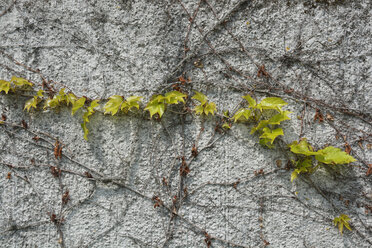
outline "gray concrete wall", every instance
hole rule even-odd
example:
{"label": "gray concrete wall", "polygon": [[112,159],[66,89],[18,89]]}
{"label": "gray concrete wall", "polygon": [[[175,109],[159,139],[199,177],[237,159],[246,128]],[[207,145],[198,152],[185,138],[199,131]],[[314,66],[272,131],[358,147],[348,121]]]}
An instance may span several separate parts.
{"label": "gray concrete wall", "polygon": [[[181,107],[168,109],[161,122],[150,120],[148,113],[111,116],[98,113],[91,118],[89,140],[83,140],[81,111],[72,117],[69,109],[25,112],[23,108],[27,97],[17,95],[0,95],[0,112],[7,117],[7,124],[0,125],[0,247],[207,247],[205,233],[211,236],[211,247],[371,247],[372,205],[371,176],[366,176],[368,164],[372,164],[372,68],[372,3],[367,0],[346,1],[330,0],[314,1],[175,0],[0,0],[0,78],[7,80],[16,75],[40,84],[42,76],[58,89],[66,86],[77,95],[92,98],[106,98],[115,94],[127,96],[135,94],[144,96],[145,103],[153,93],[165,93],[181,74],[192,80],[184,89],[201,91],[217,104],[218,111],[235,109],[244,94],[253,93],[259,99],[269,96],[279,96],[288,101],[292,119],[283,123],[285,143],[305,137],[318,149],[328,144],[344,149],[345,141],[351,146],[351,153],[358,161],[338,172],[323,169],[306,178],[290,182],[291,171],[284,168],[287,162],[286,152],[279,148],[270,150],[259,145],[257,135],[250,135],[250,126],[244,123],[234,124],[230,132],[215,132],[217,117],[180,116]],[[342,213],[351,217],[352,231],[345,230],[342,236],[331,220]],[[180,182],[179,169],[182,155],[186,157],[191,172]],[[62,159],[54,159],[53,150],[56,137],[64,144]],[[179,186],[189,192],[184,201],[176,200],[176,215],[172,214],[174,196],[185,195]],[[312,121],[317,107],[326,120],[321,123]],[[271,77],[258,77],[257,70],[263,64]],[[52,176],[50,165],[63,169],[60,177]],[[196,140],[199,155],[192,161],[191,150]],[[166,207],[154,207],[153,196],[158,196]],[[68,190],[71,200],[66,204],[62,204],[62,194]],[[28,124],[28,130],[17,126],[22,120]],[[56,214],[56,224],[51,221],[52,214]],[[262,168],[265,175],[255,175]],[[326,118],[328,112],[334,119]],[[86,172],[95,178],[87,178]]]}

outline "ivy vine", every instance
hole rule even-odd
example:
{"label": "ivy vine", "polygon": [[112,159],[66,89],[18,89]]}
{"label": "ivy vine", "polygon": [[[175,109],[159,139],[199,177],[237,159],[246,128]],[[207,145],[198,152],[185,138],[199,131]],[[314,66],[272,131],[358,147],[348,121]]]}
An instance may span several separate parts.
{"label": "ivy vine", "polygon": [[[114,116],[119,113],[128,114],[128,112],[143,111],[148,111],[151,119],[160,120],[170,105],[174,105],[183,104],[183,108],[188,112],[192,112],[200,116],[216,115],[222,123],[221,127],[226,132],[231,128],[233,123],[240,122],[245,122],[254,126],[251,129],[251,134],[259,133],[259,143],[263,146],[271,149],[275,148],[276,139],[280,136],[284,136],[284,131],[280,126],[281,122],[292,119],[289,116],[292,112],[283,109],[288,103],[278,97],[271,97],[263,98],[259,103],[249,94],[241,97],[246,100],[246,106],[241,108],[231,115],[228,110],[222,113],[218,113],[215,103],[208,100],[207,96],[201,92],[195,91],[191,99],[197,101],[192,109],[188,107],[187,101],[189,100],[190,93],[185,90],[178,87],[177,90],[168,92],[163,95],[159,94],[153,95],[144,108],[142,105],[142,96],[130,96],[126,98],[119,95],[112,95],[100,105],[101,99],[90,99],[84,96],[78,96],[72,92],[66,92],[66,88],[61,88],[58,92],[50,87],[46,87],[47,91],[34,89],[34,84],[26,79],[13,76],[10,81],[0,80],[0,93],[11,94],[16,94],[19,92],[31,92],[35,94],[25,103],[24,110],[29,112],[38,110],[42,104],[42,110],[55,109],[65,106],[70,107],[72,116],[81,109],[83,122],[81,124],[83,131],[85,140],[88,140],[89,131],[87,125],[91,116],[98,111]],[[291,166],[293,169],[290,180],[293,181],[302,175],[309,175],[326,165],[330,165],[335,167],[349,164],[356,161],[356,159],[341,149],[332,146],[328,146],[322,149],[316,151],[308,142],[306,138],[287,144],[287,148],[288,155],[291,159]],[[344,225],[348,230],[352,230],[349,223],[350,219],[346,214],[341,214],[333,219],[333,223],[337,226],[342,235]],[[183,168],[183,173],[187,172],[188,168]],[[179,81],[185,81],[181,77]],[[4,121],[0,121],[0,124],[4,124]],[[158,206],[162,205],[157,201]]]}

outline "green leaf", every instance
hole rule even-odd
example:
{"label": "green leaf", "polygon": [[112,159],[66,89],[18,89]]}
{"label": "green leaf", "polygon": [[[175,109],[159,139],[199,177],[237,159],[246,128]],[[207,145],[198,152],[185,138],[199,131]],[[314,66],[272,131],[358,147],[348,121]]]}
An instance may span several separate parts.
{"label": "green leaf", "polygon": [[121,110],[125,112],[126,114],[131,108],[135,108],[139,109],[139,102],[140,102],[142,97],[140,96],[131,96],[127,98],[127,100],[122,103]]}
{"label": "green leaf", "polygon": [[73,116],[75,112],[79,109],[84,106],[86,99],[85,97],[81,97],[81,98],[77,100],[72,103],[72,114]]}
{"label": "green leaf", "polygon": [[93,101],[92,101],[90,106],[87,108],[87,112],[84,113],[83,118],[84,122],[89,122],[89,117],[94,113],[95,113],[94,109],[99,106],[99,100],[95,100]]}
{"label": "green leaf", "polygon": [[187,96],[187,95],[182,93],[178,91],[171,91],[166,93],[164,98],[165,98],[167,104],[179,104],[177,103],[181,102],[185,103],[184,97],[185,99]]}
{"label": "green leaf", "polygon": [[55,108],[60,105],[58,96],[54,96],[52,99],[50,98],[47,99],[44,106],[44,109],[49,108]]}
{"label": "green leaf", "polygon": [[280,98],[276,97],[267,97],[269,98],[265,98],[255,107],[258,108],[262,111],[264,109],[275,109],[279,111],[280,112],[282,112],[281,107],[287,105],[288,103],[284,101]]}
{"label": "green leaf", "polygon": [[90,107],[88,107],[88,111],[92,113],[94,113],[94,109],[98,107],[99,105],[99,100],[93,100],[91,103]]}
{"label": "green leaf", "polygon": [[314,167],[313,169],[312,158],[310,157],[306,157],[305,159],[301,159],[297,161],[296,162],[296,169],[292,172],[291,177],[291,182],[293,182],[293,180],[297,178],[299,174],[309,173],[313,173],[315,169]]}
{"label": "green leaf", "polygon": [[213,113],[217,111],[216,106],[217,105],[213,102],[210,102],[204,106],[204,112],[207,116],[210,112],[213,116],[215,114]]}
{"label": "green leaf", "polygon": [[264,128],[263,129],[263,134],[259,137],[265,139],[269,139],[272,145],[277,136],[283,135],[282,136],[284,135],[282,128],[279,128],[272,130],[266,127]]}
{"label": "green leaf", "polygon": [[74,103],[77,99],[77,97],[72,93],[68,93],[70,94],[66,95],[66,101],[68,106],[70,103],[73,104],[74,104]]}
{"label": "green leaf", "polygon": [[291,174],[291,182],[292,182],[297,178],[299,174],[299,170],[297,169],[295,169]]}
{"label": "green leaf", "polygon": [[266,138],[262,138],[259,140],[259,144],[268,148],[271,148],[269,149],[275,148],[275,145],[274,145],[270,143],[271,141],[270,139]]}
{"label": "green leaf", "polygon": [[204,105],[208,100],[207,96],[197,91],[193,91],[195,92],[195,95],[191,98],[197,100],[202,104],[200,105]]}
{"label": "green leaf", "polygon": [[7,95],[8,93],[8,92],[10,89],[10,82],[4,80],[0,80],[0,94],[3,90]]}
{"label": "green leaf", "polygon": [[88,140],[88,136],[89,132],[88,128],[86,126],[86,122],[84,121],[81,125],[82,128],[84,132],[84,139],[87,140]]}
{"label": "green leaf", "polygon": [[204,111],[203,105],[197,105],[194,110],[196,112],[197,116],[198,114],[202,114]]}
{"label": "green leaf", "polygon": [[160,95],[156,96],[147,104],[145,110],[147,110],[151,113],[150,114],[151,119],[153,115],[157,113],[159,115],[160,119],[164,113],[165,109],[164,97]]}
{"label": "green leaf", "polygon": [[339,230],[342,236],[343,232],[343,226],[345,226],[348,230],[352,231],[351,227],[350,229],[349,221],[351,220],[347,215],[343,214],[342,213],[339,217],[335,217],[333,221],[334,225],[336,226],[338,225]]}
{"label": "green leaf", "polygon": [[23,78],[13,76],[11,79],[11,82],[15,85],[20,87],[25,86],[31,86],[32,88],[33,84],[27,80]]}
{"label": "green leaf", "polygon": [[279,125],[280,123],[281,122],[286,120],[290,120],[291,118],[287,115],[293,112],[287,111],[285,111],[275,115],[269,119],[269,124],[274,125]]}
{"label": "green leaf", "polygon": [[60,89],[58,96],[57,94],[59,101],[62,101],[60,102],[67,100],[67,97],[64,91],[65,91],[65,88],[61,88],[63,89]]}
{"label": "green leaf", "polygon": [[315,157],[318,161],[327,164],[347,164],[355,161],[357,160],[345,152],[338,148],[336,148],[332,146],[329,146],[323,149],[319,150],[318,150],[317,154]]}
{"label": "green leaf", "polygon": [[269,124],[269,120],[262,120],[262,122],[261,120],[257,126],[252,128],[251,130],[251,134],[255,133],[256,131],[261,129],[265,127]]}
{"label": "green leaf", "polygon": [[37,96],[35,96],[32,98],[27,101],[26,101],[25,105],[24,110],[27,110],[29,112],[31,107],[35,108],[36,110],[38,102],[39,101]]}
{"label": "green leaf", "polygon": [[43,97],[44,90],[41,90],[41,89],[37,91],[37,95],[36,96],[40,98],[44,98]]}
{"label": "green leaf", "polygon": [[249,95],[245,95],[247,96],[242,96],[243,99],[244,97],[245,101],[246,99],[248,103],[251,108],[254,108],[257,104],[255,100]]}
{"label": "green leaf", "polygon": [[230,129],[231,128],[229,124],[225,122],[222,126],[222,128],[226,129]]}
{"label": "green leaf", "polygon": [[105,104],[104,109],[105,110],[104,114],[110,113],[110,111],[112,115],[115,115],[118,111],[123,101],[123,98],[121,96],[117,95],[114,95],[110,97],[108,102]]}
{"label": "green leaf", "polygon": [[236,112],[232,118],[233,118],[235,123],[236,122],[239,120],[240,120],[244,119],[241,117],[243,117],[247,120],[249,119],[251,114],[251,110],[246,108],[242,108],[240,109]]}
{"label": "green leaf", "polygon": [[316,155],[319,153],[313,151],[313,147],[308,143],[306,138],[304,138],[300,140],[300,143],[299,143],[296,141],[293,142],[289,145],[291,152],[298,154],[301,154],[307,156]]}

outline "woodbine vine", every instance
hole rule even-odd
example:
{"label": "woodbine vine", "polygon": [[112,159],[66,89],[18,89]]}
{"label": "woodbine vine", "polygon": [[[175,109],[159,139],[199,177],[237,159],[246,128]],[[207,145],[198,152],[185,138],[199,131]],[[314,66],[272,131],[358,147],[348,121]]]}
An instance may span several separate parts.
{"label": "woodbine vine", "polygon": [[[215,127],[226,133],[237,122],[245,122],[252,125],[251,134],[259,133],[259,144],[273,150],[276,144],[285,133],[280,126],[281,122],[292,119],[289,116],[292,112],[281,109],[289,103],[278,97],[267,97],[258,102],[252,95],[248,94],[241,97],[246,100],[243,107],[232,113],[227,110],[218,113],[215,103],[208,100],[207,96],[197,90],[192,93],[188,91],[186,86],[188,81],[181,76],[178,83],[173,86],[174,90],[163,94],[153,95],[143,108],[142,96],[135,96],[124,97],[116,94],[106,99],[90,99],[84,96],[78,96],[74,93],[63,88],[57,91],[51,85],[46,83],[42,84],[43,89],[35,89],[35,84],[25,79],[13,76],[10,81],[0,80],[0,93],[11,94],[17,94],[31,98],[25,102],[24,110],[30,111],[45,110],[53,110],[63,107],[70,107],[72,115],[81,112],[83,121],[81,125],[84,135],[84,139],[88,140],[90,117],[97,112],[114,115],[121,113],[148,111],[151,119],[160,120],[167,109],[174,105],[183,104],[182,108],[183,114],[190,114],[195,113],[203,118],[209,114],[216,117],[218,125]],[[324,166],[332,166],[336,168],[357,161],[346,152],[332,146],[327,146],[316,151],[308,142],[306,138],[287,144],[288,165],[293,169],[290,180],[293,182],[299,176],[308,176]],[[341,235],[344,227],[351,231],[349,222],[351,219],[343,213],[333,219],[334,226],[338,226]],[[160,199],[154,198],[155,206],[163,206]],[[189,168],[181,168],[180,173],[185,174],[189,173]],[[62,148],[58,146],[57,153],[61,157]],[[0,124],[6,125],[7,121],[1,120]],[[197,156],[197,151],[192,151],[193,156]]]}

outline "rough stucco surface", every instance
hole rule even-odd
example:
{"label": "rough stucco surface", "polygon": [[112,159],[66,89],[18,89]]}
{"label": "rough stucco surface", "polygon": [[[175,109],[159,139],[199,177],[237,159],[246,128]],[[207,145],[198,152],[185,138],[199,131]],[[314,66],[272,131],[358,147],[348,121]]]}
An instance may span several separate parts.
{"label": "rough stucco surface", "polygon": [[[115,94],[127,96],[135,94],[144,96],[145,103],[152,94],[171,90],[169,86],[182,74],[192,80],[186,88],[204,92],[220,111],[228,109],[232,111],[241,101],[241,96],[253,91],[259,99],[272,94],[280,96],[288,102],[292,120],[283,123],[286,143],[306,136],[317,149],[329,144],[343,149],[346,139],[358,161],[336,173],[321,169],[311,176],[312,184],[305,178],[290,182],[291,170],[284,169],[288,157],[279,149],[268,149],[258,145],[258,136],[250,135],[250,124],[236,123],[227,134],[215,133],[216,118],[187,115],[184,119],[168,110],[160,122],[149,120],[148,114],[110,115],[95,114],[88,125],[90,131],[88,142],[83,139],[81,111],[72,117],[69,109],[23,112],[26,97],[0,94],[0,111],[12,123],[28,122],[29,131],[3,124],[0,129],[0,247],[206,247],[204,231],[213,236],[212,247],[341,247],[372,247],[372,197],[371,176],[366,176],[368,165],[372,163],[371,137],[372,129],[372,5],[370,1],[287,1],[189,0],[185,1],[147,0],[96,1],[66,0],[0,0],[0,78],[8,80],[15,74],[40,84],[40,76],[21,65],[40,70],[44,77],[55,82],[56,89],[66,86],[77,95],[92,98],[106,98]],[[165,207],[155,208],[151,199],[155,194],[171,209],[173,196],[178,195],[180,156],[190,158],[192,146],[196,139],[200,154],[189,164],[190,171],[183,183],[189,194],[174,218]],[[341,236],[331,220],[342,212],[351,218],[352,231],[345,230]],[[53,154],[54,137],[64,144],[62,159],[56,160]],[[264,64],[271,77],[257,77],[257,67]],[[49,218],[54,213],[65,219],[59,229]],[[50,171],[50,164],[64,170],[59,178],[55,178]],[[320,123],[313,121],[317,107],[327,121]],[[192,15],[198,10],[188,37],[189,18],[183,7]],[[61,196],[68,189],[71,201],[62,205]],[[31,131],[48,140],[34,141]],[[97,180],[83,176],[88,170]],[[226,20],[222,26],[214,14]],[[332,122],[326,118],[327,112],[335,118]],[[185,61],[185,39],[189,50]],[[207,39],[214,51],[202,37],[208,32]],[[265,175],[255,175],[262,168]],[[168,187],[164,186],[163,177],[168,181]],[[9,168],[7,164],[24,168]],[[175,107],[174,112],[183,110]]]}

